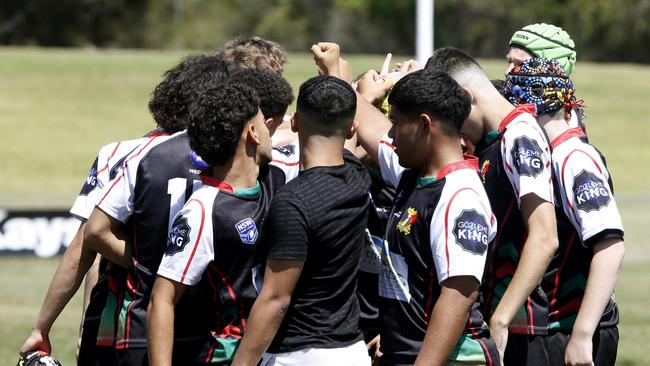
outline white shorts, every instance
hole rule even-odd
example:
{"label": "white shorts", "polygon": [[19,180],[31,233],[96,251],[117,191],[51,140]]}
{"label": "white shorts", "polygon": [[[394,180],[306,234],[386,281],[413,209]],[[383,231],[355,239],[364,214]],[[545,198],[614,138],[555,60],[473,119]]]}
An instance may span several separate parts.
{"label": "white shorts", "polygon": [[372,363],[365,344],[362,340],[349,346],[338,348],[308,348],[296,351],[283,353],[264,353],[260,366],[288,366],[299,365],[322,366],[329,366],[333,365],[340,366],[368,366]]}

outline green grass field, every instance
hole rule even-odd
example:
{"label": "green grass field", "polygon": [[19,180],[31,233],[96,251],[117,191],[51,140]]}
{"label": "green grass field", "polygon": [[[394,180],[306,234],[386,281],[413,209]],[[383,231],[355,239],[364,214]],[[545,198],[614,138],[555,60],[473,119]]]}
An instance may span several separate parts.
{"label": "green grass field", "polygon": [[[146,107],[151,92],[165,70],[175,64],[183,54],[169,51],[101,51],[42,49],[0,48],[0,128],[5,131],[0,137],[0,208],[68,208],[78,190],[99,147],[108,142],[140,136],[155,126]],[[645,187],[650,176],[647,172],[650,150],[644,143],[650,140],[650,129],[646,124],[648,84],[650,80],[650,66],[578,63],[574,75],[578,96],[588,104],[586,121],[591,140],[606,156],[615,182],[617,198],[626,228],[626,258],[617,289],[617,297],[621,312],[619,365],[650,365],[650,355],[645,350],[645,341],[650,335],[650,313],[646,310],[650,302],[650,256],[647,240],[650,235],[650,215],[646,209],[650,204],[650,196]],[[0,366],[15,363],[19,347],[29,333],[31,323],[39,308],[58,259],[0,258],[0,276],[3,280],[0,297]],[[55,354],[66,365],[74,364],[74,348],[80,313],[80,297],[77,296],[56,323],[51,335]],[[301,81],[314,74],[313,60],[306,54],[291,54],[285,73],[296,92]],[[348,56],[355,74],[381,65],[382,56]],[[504,61],[483,59],[482,63],[492,78],[502,77]]]}

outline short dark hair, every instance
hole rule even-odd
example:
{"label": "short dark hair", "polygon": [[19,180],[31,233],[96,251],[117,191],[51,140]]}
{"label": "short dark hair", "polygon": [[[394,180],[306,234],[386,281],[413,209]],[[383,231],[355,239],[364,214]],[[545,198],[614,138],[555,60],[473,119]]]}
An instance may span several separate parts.
{"label": "short dark hair", "polygon": [[270,70],[264,69],[242,69],[232,73],[232,80],[243,83],[253,88],[256,92],[260,100],[259,106],[265,118],[282,117],[293,100],[292,88],[286,79],[280,75]]}
{"label": "short dark hair", "polygon": [[325,136],[330,136],[339,133],[343,133],[354,119],[357,101],[355,92],[349,84],[338,78],[325,75],[321,75],[309,79],[300,86],[297,102],[297,112],[307,120],[311,127],[319,127],[317,131]]}
{"label": "short dark hair", "polygon": [[163,80],[156,87],[153,92],[148,106],[158,126],[168,133],[174,133],[186,129],[189,122],[189,104],[200,94],[206,90],[221,84],[229,76],[228,65],[221,57],[204,55],[188,56],[177,65],[165,72]]}
{"label": "short dark hair", "polygon": [[283,47],[278,43],[261,38],[257,36],[239,36],[227,42],[222,49],[217,50],[215,54],[221,55],[225,60],[243,68],[269,69],[280,74],[283,72],[283,67],[286,62],[286,53]]}
{"label": "short dark hair", "polygon": [[425,69],[408,74],[395,84],[389,96],[389,103],[411,119],[415,119],[419,114],[424,113],[428,114],[442,122],[443,130],[449,135],[458,135],[462,125],[469,115],[471,108],[471,99],[468,93],[452,78],[445,72]]}
{"label": "short dark hair", "polygon": [[258,112],[259,99],[254,89],[242,83],[228,83],[208,90],[200,95],[196,101],[189,106],[190,122],[188,128],[188,134],[190,146],[204,160],[211,165],[222,165],[227,162],[233,157],[246,122],[253,118]]}
{"label": "short dark hair", "polygon": [[452,47],[445,47],[436,50],[428,60],[425,66],[425,69],[432,70],[438,70],[443,71],[451,75],[458,71],[465,69],[465,68],[475,66],[482,70],[482,69],[476,60],[465,51]]}

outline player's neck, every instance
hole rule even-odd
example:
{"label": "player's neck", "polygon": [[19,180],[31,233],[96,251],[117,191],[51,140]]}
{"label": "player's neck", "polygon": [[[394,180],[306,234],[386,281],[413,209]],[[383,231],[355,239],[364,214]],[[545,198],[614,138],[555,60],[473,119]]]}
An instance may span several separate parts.
{"label": "player's neck", "polygon": [[255,187],[259,172],[259,164],[254,157],[244,155],[243,157],[238,151],[230,161],[222,165],[215,165],[213,168],[213,178],[228,184],[235,190],[237,190]]}
{"label": "player's neck", "polygon": [[564,111],[559,112],[554,114],[546,114],[541,116],[537,118],[538,123],[545,131],[550,141],[552,141],[570,128],[568,124],[564,118]]}
{"label": "player's neck", "polygon": [[446,165],[463,160],[462,148],[458,142],[459,138],[454,139],[456,140],[446,139],[435,142],[433,149],[426,155],[430,157],[425,167],[424,166],[420,174],[424,177],[436,177],[441,169]]}
{"label": "player's neck", "polygon": [[513,111],[514,106],[508,102],[505,98],[501,97],[501,95],[495,95],[489,102],[489,104],[481,106],[481,109],[485,111],[483,118],[485,129],[486,134],[492,131],[498,130],[499,126],[503,120],[507,115]]}
{"label": "player's neck", "polygon": [[336,166],[344,164],[343,153],[343,138],[327,137],[316,135],[312,135],[307,137],[301,136],[299,141],[300,149],[300,159],[301,169],[306,170],[314,167],[325,166]]}

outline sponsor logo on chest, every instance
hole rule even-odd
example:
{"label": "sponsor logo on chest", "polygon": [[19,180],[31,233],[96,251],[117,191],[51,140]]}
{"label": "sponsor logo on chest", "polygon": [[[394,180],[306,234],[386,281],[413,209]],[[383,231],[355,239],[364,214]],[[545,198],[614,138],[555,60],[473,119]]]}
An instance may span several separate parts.
{"label": "sponsor logo on chest", "polygon": [[455,223],[453,231],[457,244],[459,244],[463,250],[479,255],[483,254],[487,249],[488,245],[489,229],[485,217],[473,209],[471,210],[465,210],[455,219]]}
{"label": "sponsor logo on chest", "polygon": [[585,170],[583,170],[575,177],[572,189],[575,197],[575,203],[579,210],[586,211],[584,212],[596,211],[603,207],[607,206],[611,200],[610,194],[603,181],[597,175]]}

